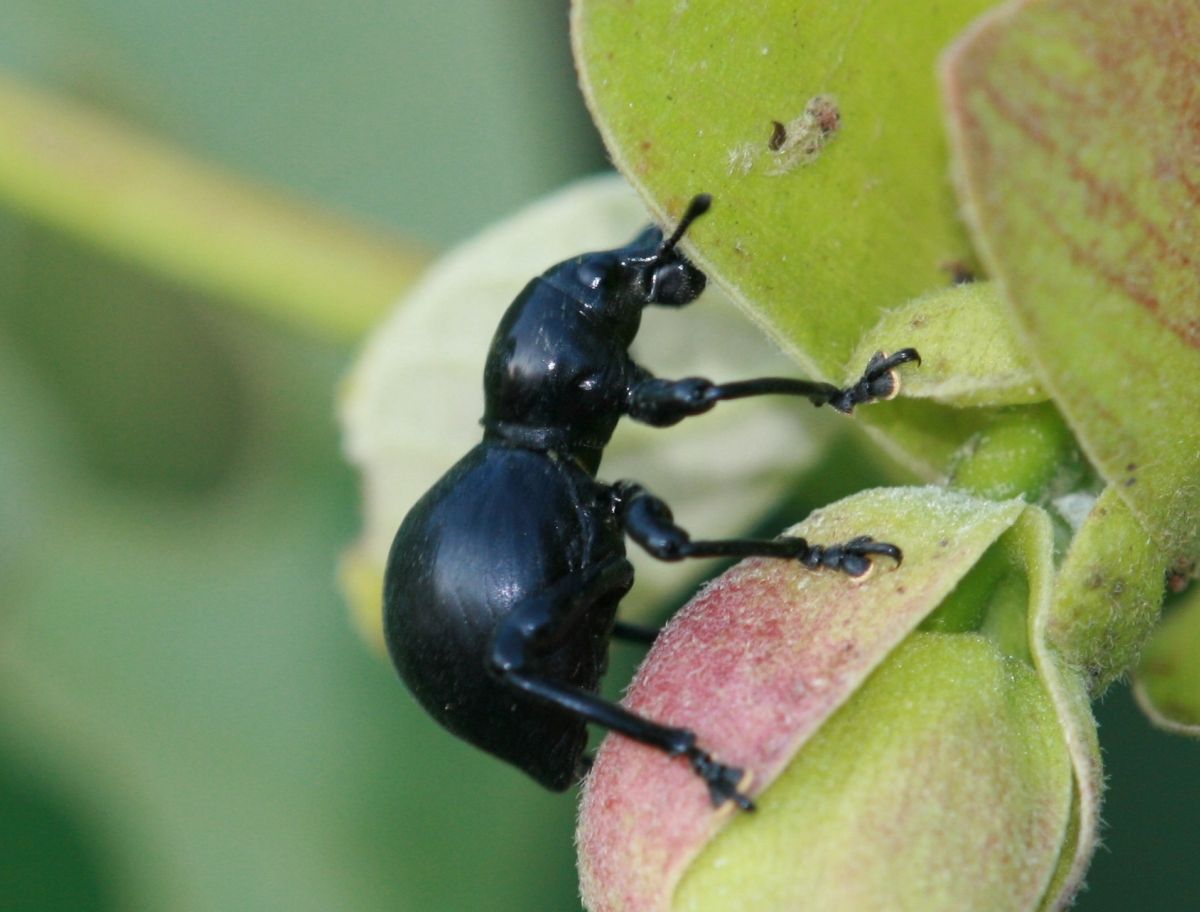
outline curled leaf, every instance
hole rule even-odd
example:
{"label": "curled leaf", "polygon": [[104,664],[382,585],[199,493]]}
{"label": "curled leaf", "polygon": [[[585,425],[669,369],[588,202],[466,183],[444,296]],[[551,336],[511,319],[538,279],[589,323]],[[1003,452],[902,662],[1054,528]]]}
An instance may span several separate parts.
{"label": "curled leaf", "polygon": [[760,803],[760,814],[733,820],[688,870],[671,907],[678,912],[735,912],[794,908],[835,910],[916,908],[952,912],[968,908],[995,910],[1034,909],[1043,896],[1066,832],[1071,802],[1071,770],[1055,710],[1033,667],[1005,656],[984,635],[915,633],[897,648],[855,695],[809,742]]}
{"label": "curled leaf", "polygon": [[[817,574],[785,561],[746,560],[702,591],[662,634],[630,690],[626,705],[650,717],[692,728],[724,761],[751,770],[756,790],[768,787],[812,734],[852,695],[876,666],[933,610],[1021,512],[1021,503],[996,504],[931,488],[875,490],[850,498],[816,513],[791,532],[819,542],[841,542],[865,533],[886,534],[906,552],[904,565],[855,585],[839,574]],[[580,821],[581,880],[590,909],[665,909],[683,871],[719,827],[703,786],[684,764],[628,740],[610,737],[603,745],[583,799]]]}
{"label": "curled leaf", "polygon": [[[654,718],[691,727],[720,760],[751,771],[759,814],[713,813],[704,788],[683,762],[619,737],[606,739],[585,790],[580,819],[580,862],[584,898],[592,912],[680,909],[764,910],[786,908],[1058,909],[1071,901],[1094,848],[1100,795],[1099,752],[1082,682],[1048,649],[1044,627],[1053,574],[1050,521],[1044,512],[1016,501],[999,504],[932,488],[865,492],[822,510],[792,531],[821,542],[882,529],[907,552],[904,567],[857,584],[775,561],[746,560],[702,592],[663,633],[630,691],[627,705]],[[932,612],[957,601],[953,619],[932,630],[913,631]]]}
{"label": "curled leaf", "polygon": [[[926,294],[883,314],[878,323],[864,335],[850,365],[863,364],[873,351],[914,346],[921,354],[921,366],[904,372],[902,398],[885,409],[863,410],[860,419],[886,449],[920,476],[936,480],[961,469],[964,452],[978,453],[981,442],[996,438],[1002,425],[1022,422],[1019,416],[1001,411],[1004,407],[1041,402],[1048,397],[1033,373],[1031,363],[1012,331],[995,283],[983,281],[959,285]],[[1012,448],[1005,448],[997,478],[1003,482],[984,486],[963,483],[964,489],[999,499],[1018,496],[1027,490],[1011,470]]]}
{"label": "curled leaf", "polygon": [[1159,615],[1163,595],[1165,566],[1163,553],[1118,493],[1110,486],[1103,491],[1078,528],[1065,557],[1056,582],[1053,605],[1047,619],[1047,637],[1065,661],[1082,672],[1093,695],[1100,693],[1136,660]]}
{"label": "curled leaf", "polygon": [[1200,586],[1193,586],[1191,592],[1168,615],[1154,635],[1141,658],[1136,674],[1134,691],[1139,703],[1153,721],[1162,728],[1200,738]]}
{"label": "curled leaf", "polygon": [[1024,512],[1003,541],[1014,562],[1020,562],[1027,575],[1029,590],[1029,645],[1033,662],[1054,704],[1073,768],[1072,816],[1056,869],[1039,909],[1054,912],[1070,907],[1080,888],[1098,843],[1103,780],[1099,741],[1084,679],[1058,655],[1047,634],[1055,583],[1052,556],[1052,524],[1045,511],[1032,507]]}
{"label": "curled leaf", "polygon": [[904,394],[911,398],[930,399],[943,404],[961,407],[1013,405],[1044,401],[1047,397],[1033,371],[1032,364],[1012,332],[997,287],[990,281],[965,283],[924,295],[883,314],[878,323],[863,337],[850,365],[863,364],[873,351],[915,346],[921,354],[921,368],[905,374]]}

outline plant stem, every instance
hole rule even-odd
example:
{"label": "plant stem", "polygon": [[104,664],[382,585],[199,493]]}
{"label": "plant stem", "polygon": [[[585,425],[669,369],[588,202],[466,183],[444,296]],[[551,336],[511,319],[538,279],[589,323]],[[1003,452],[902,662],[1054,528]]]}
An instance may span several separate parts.
{"label": "plant stem", "polygon": [[102,113],[0,76],[0,205],[184,285],[321,336],[356,339],[420,273],[428,257],[413,245],[366,229],[214,169]]}

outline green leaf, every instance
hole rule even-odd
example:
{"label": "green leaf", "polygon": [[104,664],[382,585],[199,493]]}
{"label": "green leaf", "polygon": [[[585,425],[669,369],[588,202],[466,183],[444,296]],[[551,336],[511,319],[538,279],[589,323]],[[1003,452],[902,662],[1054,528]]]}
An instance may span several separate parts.
{"label": "green leaf", "polygon": [[952,142],[965,212],[988,271],[1000,284],[1047,386],[1094,463],[1172,559],[1200,554],[1200,421],[1196,420],[1196,392],[1200,387],[1200,166],[1196,157],[1195,50],[1200,44],[1200,8],[1192,0],[1098,5],[1090,0],[1026,0],[1005,5],[956,45],[946,60],[944,78]]}
{"label": "green leaf", "polygon": [[[893,457],[919,477],[932,481],[944,478],[956,457],[971,440],[986,430],[993,422],[994,412],[987,408],[957,408],[943,405],[932,400],[907,398],[902,388],[900,397],[877,408],[867,408],[856,410],[856,418],[863,426]],[[905,380],[921,368],[904,371]]]}
{"label": "green leaf", "polygon": [[946,156],[934,77],[934,58],[956,33],[991,3],[986,0],[926,0],[897,4],[767,2],[746,6],[713,0],[676,3],[575,0],[572,38],[583,91],[614,162],[666,222],[677,216],[692,194],[705,190],[716,197],[712,214],[694,229],[695,260],[810,370],[828,379],[840,379],[861,336],[886,309],[947,283],[971,256],[946,179]]}
{"label": "green leaf", "polygon": [[1046,511],[1030,506],[1002,540],[1012,562],[1022,564],[1027,576],[1029,590],[1028,639],[1033,661],[1054,703],[1073,767],[1074,785],[1072,821],[1055,871],[1039,909],[1057,911],[1069,907],[1082,884],[1098,843],[1103,776],[1098,735],[1083,677],[1057,654],[1047,634],[1055,585],[1051,521]]}

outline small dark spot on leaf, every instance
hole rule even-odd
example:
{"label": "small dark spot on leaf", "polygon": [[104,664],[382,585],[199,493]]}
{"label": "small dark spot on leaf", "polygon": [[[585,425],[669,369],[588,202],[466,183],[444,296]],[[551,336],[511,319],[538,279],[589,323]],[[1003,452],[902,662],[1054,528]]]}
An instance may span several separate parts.
{"label": "small dark spot on leaf", "polygon": [[977,277],[973,269],[967,264],[959,260],[944,261],[940,265],[940,269],[949,274],[953,285],[967,284],[976,281]]}
{"label": "small dark spot on leaf", "polygon": [[1105,573],[1101,570],[1095,570],[1088,576],[1084,582],[1085,587],[1089,589],[1099,589],[1104,585],[1105,579]]}
{"label": "small dark spot on leaf", "polygon": [[1168,590],[1175,594],[1183,592],[1190,586],[1192,576],[1196,569],[1195,561],[1181,556],[1169,569],[1166,578],[1166,582]]}
{"label": "small dark spot on leaf", "polygon": [[950,543],[948,539],[943,539],[938,542],[938,547],[943,548],[948,547]]}
{"label": "small dark spot on leaf", "polygon": [[771,154],[771,165],[767,173],[774,175],[781,175],[797,167],[811,164],[820,156],[828,142],[840,128],[840,111],[836,99],[830,95],[816,95],[809,99],[803,111],[796,117],[788,122],[772,121],[772,131],[767,144]]}
{"label": "small dark spot on leaf", "polygon": [[1137,468],[1137,464],[1134,462],[1129,462],[1126,466],[1126,472],[1134,472]]}
{"label": "small dark spot on leaf", "polygon": [[1128,478],[1123,482],[1125,487],[1131,487],[1136,484],[1137,480],[1136,476],[1132,476]]}
{"label": "small dark spot on leaf", "polygon": [[822,133],[827,135],[837,130],[840,126],[840,110],[835,100],[829,96],[817,96],[811,100],[806,108],[806,112],[811,113]]}
{"label": "small dark spot on leaf", "polygon": [[640,149],[644,152],[648,151],[652,148],[653,144],[650,140],[644,139],[639,144]]}
{"label": "small dark spot on leaf", "polygon": [[918,315],[911,320],[910,319],[909,325],[911,329],[918,329],[924,326],[927,318],[923,315]]}
{"label": "small dark spot on leaf", "polygon": [[772,122],[772,131],[767,143],[768,147],[771,151],[778,151],[783,145],[787,137],[787,132],[783,123],[774,119]]}

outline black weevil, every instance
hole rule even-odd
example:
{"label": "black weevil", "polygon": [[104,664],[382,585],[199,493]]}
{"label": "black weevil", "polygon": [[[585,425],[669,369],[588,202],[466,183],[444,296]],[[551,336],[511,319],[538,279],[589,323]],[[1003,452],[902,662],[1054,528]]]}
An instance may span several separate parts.
{"label": "black weevil", "polygon": [[615,621],[618,604],[633,583],[633,569],[625,555],[626,534],[657,558],[767,556],[861,576],[870,569],[872,554],[901,560],[899,548],[864,536],[839,545],[822,546],[794,537],[695,541],[674,522],[668,505],[632,481],[604,484],[595,478],[604,449],[621,415],[661,428],[710,410],[719,401],[768,394],[797,395],[848,413],[856,405],[894,396],[898,386],[895,367],[920,358],[913,349],[873,357],[859,381],[848,388],[789,378],[762,378],[719,385],[702,378],[658,379],[633,361],[628,352],[647,304],[681,308],[697,299],[707,279],[676,247],[690,224],[710,208],[710,196],[695,196],[670,238],[652,226],[623,248],[579,255],[532,279],[509,307],[493,338],[484,369],[484,439],[444,475],[408,513],[391,546],[384,584],[384,619],[387,647],[401,677],[428,712],[455,735],[519,767],[550,790],[566,790],[586,768],[586,723],[595,723],[687,760],[707,785],[713,802],[753,806],[740,789],[744,772],[713,760],[690,731],[644,718],[596,695],[613,636],[649,641],[654,633]]}

